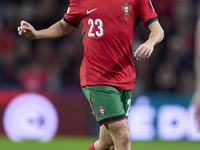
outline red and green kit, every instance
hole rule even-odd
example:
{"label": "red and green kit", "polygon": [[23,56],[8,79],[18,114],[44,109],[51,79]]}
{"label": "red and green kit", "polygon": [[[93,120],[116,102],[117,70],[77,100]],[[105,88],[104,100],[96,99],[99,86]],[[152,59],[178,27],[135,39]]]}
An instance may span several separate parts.
{"label": "red and green kit", "polygon": [[[157,15],[154,9],[150,0],[83,0],[70,0],[70,4],[66,13],[63,18],[66,22],[75,27],[79,28],[81,21],[83,25],[83,37],[84,55],[80,69],[80,79],[82,87],[89,86],[103,85],[115,87],[116,89],[123,90],[132,90],[134,87],[134,82],[136,77],[136,73],[133,61],[132,60],[132,43],[134,35],[135,29],[140,21],[143,22],[146,27],[153,22],[158,20]],[[103,112],[104,107],[102,107]]]}

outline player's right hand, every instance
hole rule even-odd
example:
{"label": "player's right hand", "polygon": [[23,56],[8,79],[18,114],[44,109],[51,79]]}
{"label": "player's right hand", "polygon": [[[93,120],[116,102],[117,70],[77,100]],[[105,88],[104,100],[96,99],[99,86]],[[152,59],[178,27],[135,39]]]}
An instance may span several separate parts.
{"label": "player's right hand", "polygon": [[148,59],[151,55],[153,51],[154,47],[154,44],[152,42],[146,41],[146,42],[140,45],[134,53],[134,57],[136,57],[136,59],[140,61]]}
{"label": "player's right hand", "polygon": [[19,27],[17,28],[18,30],[18,34],[21,35],[25,36],[26,38],[33,39],[37,39],[37,35],[36,37],[37,32],[31,24],[23,20],[22,20]]}

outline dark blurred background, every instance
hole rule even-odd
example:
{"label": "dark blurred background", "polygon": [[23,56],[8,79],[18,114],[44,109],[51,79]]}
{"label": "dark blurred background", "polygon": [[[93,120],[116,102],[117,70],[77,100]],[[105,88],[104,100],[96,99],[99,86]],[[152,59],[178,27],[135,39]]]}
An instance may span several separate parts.
{"label": "dark blurred background", "polygon": [[[32,91],[43,90],[57,90],[64,89],[71,86],[79,86],[79,69],[83,55],[83,51],[81,29],[74,29],[70,34],[60,38],[52,40],[30,40],[18,35],[17,30],[21,20],[25,20],[29,22],[37,29],[41,29],[46,28],[61,19],[66,11],[69,4],[69,0],[1,0],[0,5],[0,89],[23,89]],[[197,2],[194,0],[152,0],[152,2],[156,11],[159,16],[159,20],[165,32],[165,39],[155,47],[153,54],[149,60],[140,62],[133,59],[136,65],[137,75],[135,93],[153,92],[172,92],[184,94],[193,93],[195,85],[194,81],[193,64],[194,38],[194,32],[197,16]],[[140,25],[136,32],[133,44],[133,51],[137,49],[137,47],[147,39],[149,32],[140,22]]]}

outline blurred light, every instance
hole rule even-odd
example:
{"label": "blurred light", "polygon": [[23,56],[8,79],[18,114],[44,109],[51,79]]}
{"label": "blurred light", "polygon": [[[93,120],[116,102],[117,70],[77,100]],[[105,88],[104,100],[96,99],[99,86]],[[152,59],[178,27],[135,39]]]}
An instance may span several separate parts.
{"label": "blurred light", "polygon": [[58,117],[57,112],[53,104],[45,97],[41,95],[33,93],[25,93],[27,94],[22,94],[14,98],[8,105],[4,113],[3,120],[3,126],[6,133],[6,134],[10,140],[17,142],[19,142],[23,140],[38,140],[41,142],[46,142],[51,140],[55,135],[57,131],[58,127]]}
{"label": "blurred light", "polygon": [[[155,101],[151,101],[149,97],[147,96],[142,95],[136,99],[136,101],[134,105],[132,105],[130,111],[128,121],[130,127],[130,131],[131,139],[134,140],[152,140],[157,138],[161,140],[171,141],[174,140],[181,140],[186,139],[192,141],[200,141],[200,133],[198,133],[197,126],[194,119],[194,107],[189,105],[187,109],[181,102],[179,103],[181,104],[174,104],[166,103],[160,99],[159,103]],[[174,102],[179,102],[180,101],[177,101],[176,97],[174,97]]]}

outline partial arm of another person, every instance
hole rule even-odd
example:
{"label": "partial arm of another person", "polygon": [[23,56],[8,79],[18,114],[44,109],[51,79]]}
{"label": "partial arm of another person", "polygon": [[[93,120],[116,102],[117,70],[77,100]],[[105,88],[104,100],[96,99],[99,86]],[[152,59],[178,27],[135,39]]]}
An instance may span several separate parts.
{"label": "partial arm of another person", "polygon": [[18,28],[18,34],[21,35],[25,36],[26,38],[33,39],[52,39],[60,37],[69,33],[73,28],[73,26],[72,26],[67,23],[62,19],[51,26],[49,28],[40,30],[35,30],[33,26],[29,23],[25,21],[21,21],[20,26]]}
{"label": "partial arm of another person", "polygon": [[195,71],[196,83],[196,87],[192,103],[196,106],[195,117],[195,118],[198,124],[199,130],[200,132],[200,15],[198,21],[196,28],[195,37],[195,53],[194,57]]}
{"label": "partial arm of another person", "polygon": [[161,26],[159,22],[157,21],[156,21],[152,23],[147,27],[150,29],[150,34],[148,39],[145,43],[141,44],[138,48],[134,53],[134,57],[135,56],[137,60],[144,60],[148,59],[151,55],[154,49],[154,46],[163,40],[164,36],[164,31]]}
{"label": "partial arm of another person", "polygon": [[195,37],[195,61],[194,59],[195,67],[195,73],[197,86],[200,86],[200,17],[199,17],[196,28]]}

